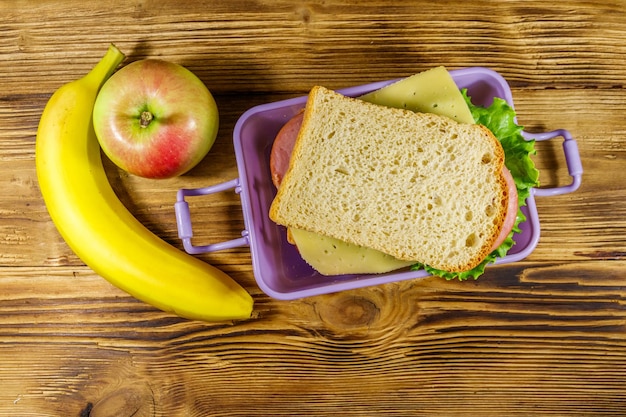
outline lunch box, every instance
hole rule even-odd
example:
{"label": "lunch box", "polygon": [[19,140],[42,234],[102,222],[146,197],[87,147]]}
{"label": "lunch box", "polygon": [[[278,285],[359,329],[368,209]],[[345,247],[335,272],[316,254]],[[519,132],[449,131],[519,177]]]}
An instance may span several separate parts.
{"label": "lunch box", "polygon": [[[287,300],[404,280],[426,277],[428,273],[423,270],[401,270],[380,274],[358,274],[334,276],[324,276],[312,269],[299,255],[296,248],[287,242],[286,229],[274,223],[268,216],[269,209],[276,192],[270,176],[269,157],[274,138],[282,126],[305,106],[307,95],[281,101],[256,106],[245,112],[236,123],[233,134],[234,146],[239,177],[226,182],[198,189],[179,189],[175,206],[178,233],[186,251],[191,254],[211,252],[249,245],[255,279],[261,290],[269,296],[281,300]],[[528,220],[520,224],[521,231],[513,236],[515,244],[504,258],[498,258],[495,264],[504,264],[518,261],[528,256],[536,247],[540,234],[540,224],[534,196],[551,196],[573,192],[580,186],[583,171],[576,141],[566,129],[537,134],[524,132],[524,138],[540,141],[562,137],[564,155],[571,181],[569,185],[550,188],[533,188],[522,209]],[[230,190],[239,194],[243,211],[244,229],[240,236],[228,241],[202,245],[192,245],[193,231],[187,197],[206,195]],[[477,67],[449,71],[459,88],[466,88],[475,105],[489,106],[495,96],[504,99],[513,108],[513,100],[509,85],[501,75],[490,69]],[[337,90],[344,95],[356,97],[381,88],[399,80],[395,79]]]}

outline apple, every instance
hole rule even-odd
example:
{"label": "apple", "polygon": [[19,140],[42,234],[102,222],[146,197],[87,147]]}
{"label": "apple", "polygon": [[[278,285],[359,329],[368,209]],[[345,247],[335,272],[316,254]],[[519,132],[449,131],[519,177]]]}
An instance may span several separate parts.
{"label": "apple", "polygon": [[199,163],[206,155],[214,143],[218,132],[219,116],[216,102],[205,84],[193,73],[181,65],[159,59],[145,59],[133,62],[121,68],[106,81],[97,96],[93,112],[93,126],[101,148],[110,160],[122,169],[132,174],[147,178],[170,178],[184,174]]}

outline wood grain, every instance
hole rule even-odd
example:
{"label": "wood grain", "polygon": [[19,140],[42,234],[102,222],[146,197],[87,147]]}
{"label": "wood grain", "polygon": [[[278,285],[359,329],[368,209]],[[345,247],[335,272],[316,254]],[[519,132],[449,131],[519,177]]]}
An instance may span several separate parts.
{"label": "wood grain", "polygon": [[[622,2],[570,0],[550,3],[535,1],[436,2],[416,1],[219,1],[127,0],[118,2],[0,1],[0,192],[0,416],[290,416],[468,416],[626,416],[626,184],[626,91],[626,14]],[[107,173],[120,199],[149,229],[179,248],[173,205],[178,188],[212,185],[238,177],[231,135],[237,120],[250,106],[302,95],[315,83],[337,88],[406,76],[437,65],[455,68],[485,66],[500,72],[511,85],[519,123],[532,133],[567,128],[577,140],[584,168],[583,185],[573,194],[536,198],[542,234],[537,248],[524,261],[490,268],[478,281],[460,282],[426,278],[291,301],[277,301],[263,294],[254,280],[249,249],[245,247],[199,256],[231,275],[255,297],[255,309],[251,320],[221,323],[187,321],[140,303],[92,272],[70,251],[51,222],[39,192],[34,163],[35,134],[43,107],[55,88],[88,72],[112,41],[133,60],[156,56],[186,65],[208,85],[219,103],[221,124],[215,148],[199,166],[183,177],[156,182],[129,176],[104,159]],[[192,214],[199,244],[236,238],[244,227],[239,197],[231,192],[192,201]],[[543,188],[567,184],[569,179],[559,139],[537,144],[536,160]]]}

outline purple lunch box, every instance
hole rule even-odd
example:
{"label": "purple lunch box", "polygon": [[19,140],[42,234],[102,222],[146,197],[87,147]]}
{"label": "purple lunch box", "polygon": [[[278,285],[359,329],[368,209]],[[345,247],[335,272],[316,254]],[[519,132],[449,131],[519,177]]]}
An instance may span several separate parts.
{"label": "purple lunch box", "polygon": [[[236,123],[233,136],[239,178],[204,188],[179,190],[175,207],[178,232],[186,251],[191,254],[217,251],[246,245],[250,248],[254,274],[257,283],[263,292],[276,299],[287,300],[398,281],[429,276],[424,270],[413,271],[405,269],[381,274],[364,274],[333,276],[324,276],[312,269],[299,255],[296,248],[287,242],[285,228],[274,223],[268,216],[270,206],[276,192],[271,180],[269,164],[269,157],[274,138],[282,126],[305,106],[307,96],[257,106],[246,111]],[[193,233],[189,210],[185,197],[205,195],[234,189],[240,196],[244,219],[244,229],[241,237],[229,241],[200,246],[191,244]],[[539,240],[540,226],[534,196],[549,196],[574,192],[580,185],[583,170],[576,142],[568,131],[562,129],[539,134],[524,133],[525,138],[541,141],[562,137],[564,156],[572,181],[570,185],[551,188],[534,188],[523,209],[527,220],[520,225],[521,232],[514,235],[515,244],[505,257],[497,259],[496,264],[516,262],[528,256],[535,248]],[[513,107],[512,95],[508,83],[496,72],[482,67],[474,67],[450,71],[458,88],[466,88],[474,104],[488,106],[495,96],[504,99]],[[338,90],[342,94],[356,97],[381,88],[399,80],[390,80]]]}

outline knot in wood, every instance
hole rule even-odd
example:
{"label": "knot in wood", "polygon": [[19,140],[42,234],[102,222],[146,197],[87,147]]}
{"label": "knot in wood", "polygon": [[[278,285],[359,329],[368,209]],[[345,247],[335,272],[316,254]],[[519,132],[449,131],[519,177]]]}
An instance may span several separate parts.
{"label": "knot in wood", "polygon": [[377,305],[373,301],[363,297],[347,296],[340,296],[333,299],[327,304],[320,308],[319,313],[323,321],[335,327],[344,328],[351,328],[370,327],[375,323],[379,316],[380,311]]}

